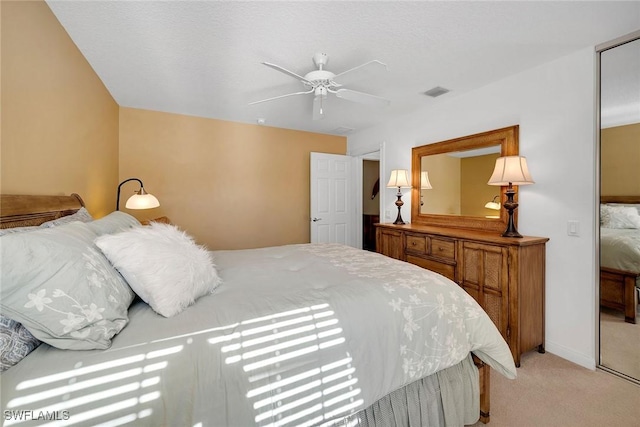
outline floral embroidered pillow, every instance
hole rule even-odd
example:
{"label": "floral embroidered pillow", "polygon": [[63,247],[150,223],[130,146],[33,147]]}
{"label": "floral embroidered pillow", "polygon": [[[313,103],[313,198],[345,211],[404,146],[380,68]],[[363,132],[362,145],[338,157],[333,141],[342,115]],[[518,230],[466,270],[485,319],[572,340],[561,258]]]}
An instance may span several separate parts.
{"label": "floral embroidered pillow", "polygon": [[[0,283],[0,310],[8,317],[22,324],[37,338],[55,347],[66,349],[104,349],[110,347],[111,339],[128,323],[127,310],[135,295],[122,277],[112,266],[93,242],[99,233],[85,223],[74,222],[52,228],[45,228],[27,233],[10,234],[0,237]],[[132,226],[123,224],[121,231]]]}

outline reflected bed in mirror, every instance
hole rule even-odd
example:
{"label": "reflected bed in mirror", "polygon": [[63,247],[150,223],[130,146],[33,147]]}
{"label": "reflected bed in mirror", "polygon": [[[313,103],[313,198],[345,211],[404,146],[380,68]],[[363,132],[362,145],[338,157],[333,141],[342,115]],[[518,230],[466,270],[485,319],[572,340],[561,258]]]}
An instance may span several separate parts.
{"label": "reflected bed in mirror", "polygon": [[412,222],[420,224],[502,231],[507,223],[507,215],[501,204],[505,201],[504,188],[498,188],[487,184],[495,165],[495,161],[498,157],[518,154],[518,126],[509,127],[413,148],[412,153],[412,170],[414,186],[412,193]]}

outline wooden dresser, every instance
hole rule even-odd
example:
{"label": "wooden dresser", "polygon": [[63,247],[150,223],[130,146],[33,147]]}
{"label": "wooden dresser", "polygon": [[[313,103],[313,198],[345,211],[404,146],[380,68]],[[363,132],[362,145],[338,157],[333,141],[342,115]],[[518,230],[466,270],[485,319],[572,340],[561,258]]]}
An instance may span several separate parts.
{"label": "wooden dresser", "polygon": [[459,284],[480,304],[496,325],[512,351],[516,366],[520,366],[520,354],[537,347],[539,352],[544,352],[545,248],[548,238],[535,237],[505,238],[494,232],[416,225],[376,224],[376,251],[387,256],[409,262],[444,275]]}

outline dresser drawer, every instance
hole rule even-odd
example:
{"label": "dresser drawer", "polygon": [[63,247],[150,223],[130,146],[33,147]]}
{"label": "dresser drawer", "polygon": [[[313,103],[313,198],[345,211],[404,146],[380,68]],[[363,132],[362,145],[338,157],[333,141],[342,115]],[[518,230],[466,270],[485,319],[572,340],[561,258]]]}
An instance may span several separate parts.
{"label": "dresser drawer", "polygon": [[427,254],[427,241],[425,236],[421,236],[406,234],[406,251],[415,253],[420,254]]}
{"label": "dresser drawer", "polygon": [[455,266],[428,259],[407,255],[407,261],[413,264],[440,274],[452,280],[455,280]]}
{"label": "dresser drawer", "polygon": [[455,258],[455,243],[452,241],[443,239],[435,238],[431,238],[431,255],[442,258],[454,260]]}

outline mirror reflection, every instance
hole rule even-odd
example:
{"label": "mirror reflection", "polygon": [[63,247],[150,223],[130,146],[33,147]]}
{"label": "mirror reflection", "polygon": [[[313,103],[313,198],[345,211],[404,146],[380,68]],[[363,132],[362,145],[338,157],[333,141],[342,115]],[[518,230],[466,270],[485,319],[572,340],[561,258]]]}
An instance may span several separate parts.
{"label": "mirror reflection", "polygon": [[411,217],[413,223],[422,225],[472,229],[503,233],[508,221],[508,216],[505,209],[489,209],[494,206],[488,202],[503,203],[506,198],[504,194],[505,187],[492,187],[487,184],[495,168],[495,162],[498,157],[519,155],[518,143],[519,125],[507,127],[414,147],[412,149],[412,181],[414,185],[411,195]]}
{"label": "mirror reflection", "polygon": [[640,38],[604,51],[600,53],[601,119],[600,144],[600,246],[600,365],[615,372],[640,382],[640,308],[638,304],[640,288],[640,180],[638,176],[640,169],[640,72]]}
{"label": "mirror reflection", "polygon": [[420,192],[421,202],[420,213],[494,218],[500,218],[500,189],[486,184],[495,166],[495,160],[500,157],[501,145],[495,145],[486,148],[429,155],[421,157],[421,173]]}

